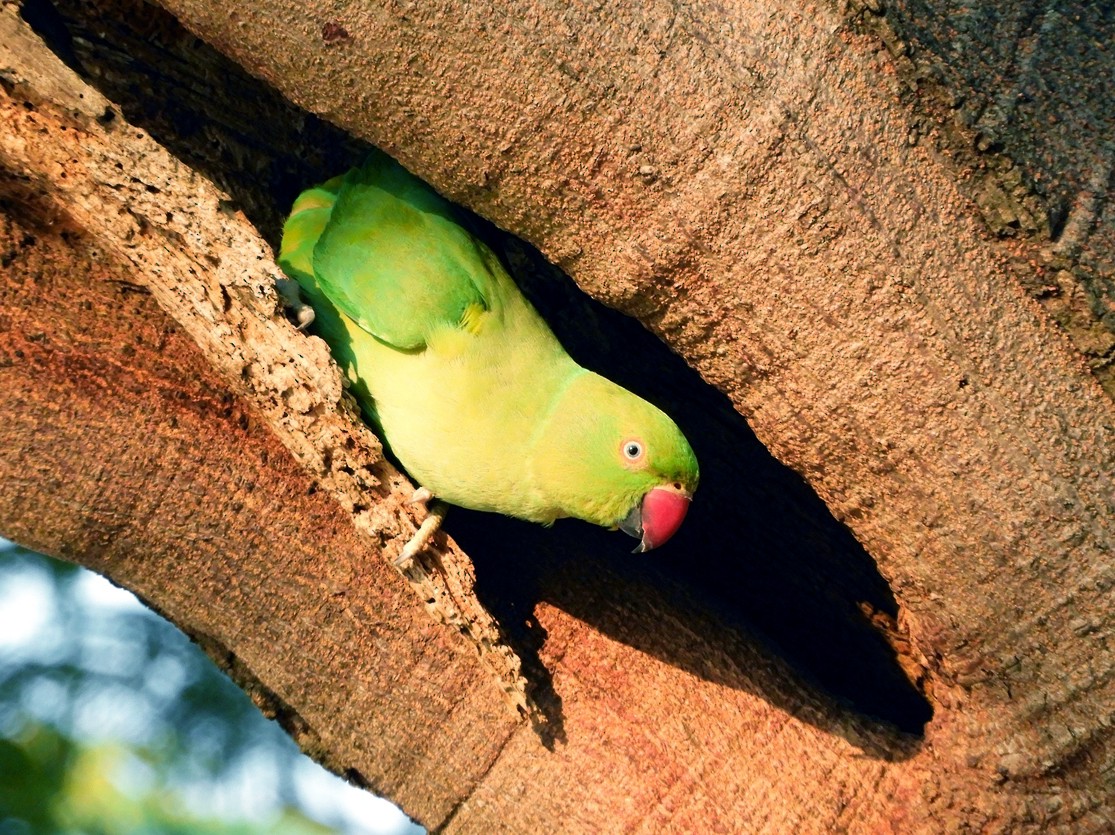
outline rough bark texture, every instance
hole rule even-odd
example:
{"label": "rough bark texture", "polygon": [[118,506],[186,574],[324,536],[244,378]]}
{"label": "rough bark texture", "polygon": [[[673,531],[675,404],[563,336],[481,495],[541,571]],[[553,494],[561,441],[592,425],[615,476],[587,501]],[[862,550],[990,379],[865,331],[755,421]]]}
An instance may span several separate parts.
{"label": "rough bark texture", "polygon": [[1035,0],[1009,3],[902,2],[889,3],[886,16],[867,15],[866,22],[883,36],[905,76],[930,81],[931,96],[918,103],[951,134],[950,150],[966,176],[965,188],[996,235],[1032,245],[1007,247],[1019,260],[1018,278],[1053,318],[1061,324],[1110,394],[1115,396],[1115,216],[1110,199],[1115,177],[1115,66],[1110,53],[1115,24],[1115,9],[1108,3],[1043,2]]}
{"label": "rough bark texture", "polygon": [[[761,454],[726,403],[622,323],[567,294],[530,253],[497,234],[565,338],[658,392],[693,436],[706,480],[673,560],[602,559],[620,547],[606,535],[560,524],[551,532],[463,513],[452,530],[477,565],[476,591],[519,652],[539,712],[531,725],[505,709],[491,675],[521,693],[517,662],[471,594],[468,560],[447,541],[448,581],[436,569],[414,580],[467,638],[434,625],[384,562],[414,525],[398,512],[405,485],[353,420],[322,352],[276,316],[266,248],[234,204],[268,237],[297,185],[352,162],[327,158],[347,145],[244,79],[160,15],[125,3],[29,5],[37,29],[114,102],[56,71],[47,53],[4,69],[5,277],[15,306],[4,323],[3,475],[21,484],[0,506],[5,535],[101,568],[213,643],[237,676],[282,709],[306,746],[340,772],[359,774],[429,826],[468,831],[998,830],[1043,826],[1098,830],[1111,823],[1113,682],[1110,644],[1115,451],[1112,406],[1066,337],[1026,294],[1049,277],[1096,302],[1063,317],[1102,380],[1106,353],[1082,345],[1080,333],[1102,334],[1101,292],[1112,254],[1106,194],[1084,195],[1102,176],[1066,147],[1045,160],[1063,189],[1003,190],[1003,171],[1044,182],[1021,131],[1003,130],[977,155],[956,145],[974,125],[941,110],[961,83],[920,69],[905,43],[943,43],[913,5],[871,23],[893,50],[831,6],[665,4],[599,11],[547,3],[399,6],[258,0],[249,5],[165,0],[181,21],[304,107],[386,148],[445,191],[536,244],[593,295],[637,315],[731,400],[767,446],[806,479],[878,564],[894,598],[866,555],[801,483]],[[1037,43],[1069,90],[1074,75],[1112,69],[1110,52],[1081,50],[1076,64],[1040,30]],[[203,362],[149,300],[108,279],[125,272],[197,343]],[[257,421],[265,422],[326,490],[315,493]],[[981,201],[1001,221],[985,225],[972,198],[991,183],[1007,197]],[[1110,101],[1088,98],[1095,123],[1110,119]],[[188,166],[127,124],[142,122]],[[480,644],[483,664],[451,648]],[[229,201],[194,172],[203,171],[236,199]]]}

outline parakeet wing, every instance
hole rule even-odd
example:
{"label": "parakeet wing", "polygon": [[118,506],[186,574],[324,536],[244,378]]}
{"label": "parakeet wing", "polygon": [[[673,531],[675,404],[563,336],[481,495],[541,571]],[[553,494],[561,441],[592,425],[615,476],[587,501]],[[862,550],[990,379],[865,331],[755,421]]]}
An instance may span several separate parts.
{"label": "parakeet wing", "polygon": [[448,204],[387,158],[373,157],[362,167],[346,174],[328,220],[313,251],[313,272],[319,287],[338,309],[376,338],[404,351],[424,348],[431,332],[440,327],[462,327],[478,313],[492,308],[496,295],[487,261],[474,239],[454,221]]}

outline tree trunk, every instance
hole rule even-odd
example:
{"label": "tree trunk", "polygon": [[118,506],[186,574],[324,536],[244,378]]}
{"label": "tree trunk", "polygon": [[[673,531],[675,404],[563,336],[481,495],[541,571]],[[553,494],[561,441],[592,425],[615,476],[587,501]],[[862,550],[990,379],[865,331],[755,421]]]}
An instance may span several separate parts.
{"label": "tree trunk", "polygon": [[[1030,15],[1020,2],[995,19],[1020,50],[980,53],[978,33],[913,2],[879,13],[782,3],[589,9],[558,4],[389,5],[162,0],[184,25],[308,111],[386,149],[447,194],[536,245],[591,295],[636,316],[686,362],[636,326],[579,295],[530,248],[477,220],[576,357],[666,406],[693,439],[704,477],[692,514],[670,550],[635,559],[612,534],[565,522],[548,530],[480,514],[451,512],[448,533],[407,579],[389,565],[415,526],[407,483],[360,424],[320,341],[299,335],[280,314],[272,284],[278,224],[298,189],[358,161],[361,145],[285,102],[151,7],[124,0],[34,2],[0,14],[0,159],[6,304],[1,326],[0,532],[24,544],[92,566],[137,592],[191,633],[319,760],[390,797],[428,827],[453,831],[1007,831],[1111,826],[1115,700],[1110,649],[1115,451],[1109,332],[1115,237],[1109,202],[1113,102],[1083,80],[1111,76],[1110,24],[1095,13]],[[1102,139],[1091,152],[1072,144],[1089,129]]]}

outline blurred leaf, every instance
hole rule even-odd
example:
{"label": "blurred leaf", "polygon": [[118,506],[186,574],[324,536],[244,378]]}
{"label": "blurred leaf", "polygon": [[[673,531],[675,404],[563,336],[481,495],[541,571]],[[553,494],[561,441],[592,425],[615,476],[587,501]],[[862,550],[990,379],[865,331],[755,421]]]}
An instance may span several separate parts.
{"label": "blurred leaf", "polygon": [[[304,756],[278,726],[264,718],[244,693],[174,626],[82,568],[46,558],[0,540],[0,835],[20,833],[114,833],[282,833],[286,835],[318,835],[334,831],[304,814],[293,776]],[[347,827],[350,831],[416,833],[424,831],[397,814],[389,824]],[[330,778],[328,786],[338,796],[351,789]],[[345,814],[334,813],[336,825],[345,826]]]}

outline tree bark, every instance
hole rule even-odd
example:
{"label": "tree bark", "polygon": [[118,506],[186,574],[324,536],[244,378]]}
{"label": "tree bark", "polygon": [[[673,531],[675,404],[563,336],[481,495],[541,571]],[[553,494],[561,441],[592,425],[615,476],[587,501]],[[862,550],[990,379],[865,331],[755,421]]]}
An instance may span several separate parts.
{"label": "tree bark", "polygon": [[[1,158],[6,215],[0,475],[12,486],[0,503],[3,535],[94,567],[136,591],[194,635],[322,761],[388,795],[428,827],[453,831],[922,831],[1102,828],[1111,822],[1115,695],[1110,651],[1115,449],[1101,311],[1113,252],[1104,176],[1111,177],[1110,143],[1098,152],[1099,174],[1056,135],[1041,135],[1064,152],[1033,158],[1035,119],[974,153],[964,144],[984,123],[951,115],[950,97],[979,74],[934,72],[940,34],[914,5],[861,19],[830,6],[666,4],[601,11],[557,4],[376,6],[260,0],[234,7],[197,0],[163,0],[185,25],[301,106],[388,150],[444,191],[536,245],[593,296],[636,316],[702,375],[703,383],[650,338],[576,296],[524,246],[481,224],[580,359],[658,396],[694,438],[705,481],[673,556],[618,560],[614,538],[570,524],[550,531],[463,512],[407,585],[388,564],[416,523],[404,502],[410,488],[359,422],[320,343],[296,333],[277,311],[268,246],[296,189],[358,160],[359,148],[245,78],[155,10],[126,3],[26,4],[22,13],[83,78],[64,69],[5,5]],[[1112,55],[1085,49],[1079,66],[1058,54],[1058,78],[1112,68]],[[1015,84],[1023,92],[1058,28],[1027,27],[1042,48]],[[1088,97],[1088,124],[1110,120],[1110,105]],[[809,485],[764,455],[739,414],[765,445]],[[1028,288],[1068,330],[1051,325]],[[1065,171],[1062,190],[1041,185]]]}

